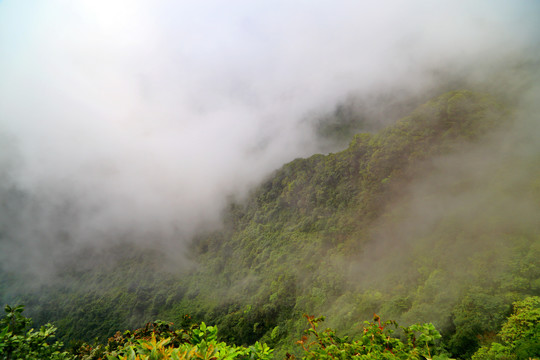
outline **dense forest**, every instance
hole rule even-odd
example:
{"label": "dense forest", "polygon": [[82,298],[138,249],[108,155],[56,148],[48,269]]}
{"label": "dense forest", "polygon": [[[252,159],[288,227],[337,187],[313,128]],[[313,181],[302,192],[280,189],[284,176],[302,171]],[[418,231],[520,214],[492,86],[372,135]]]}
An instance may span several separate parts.
{"label": "dense forest", "polygon": [[[526,114],[516,112],[512,102],[486,93],[461,90],[441,94],[385,128],[352,134],[362,128],[362,117],[344,104],[320,123],[321,136],[342,139],[349,134],[349,145],[342,151],[293,160],[279,168],[245,198],[231,198],[224,212],[222,226],[201,231],[178,257],[167,255],[149,240],[138,245],[120,240],[100,249],[89,247],[61,260],[51,281],[34,284],[16,269],[1,271],[0,293],[3,303],[23,304],[35,323],[53,329],[66,348],[50,348],[60,357],[98,358],[96,349],[115,358],[135,358],[147,342],[178,357],[201,345],[201,332],[209,332],[204,347],[212,343],[221,358],[357,358],[361,359],[392,358],[526,359],[540,356],[540,259],[540,178],[539,157],[518,125]],[[2,196],[10,196],[10,208],[4,209],[3,225],[21,223],[20,212],[34,200],[18,188],[3,188]],[[2,339],[6,345],[10,335],[35,339],[36,334],[25,335],[26,319],[21,328],[14,330],[6,319]],[[141,337],[133,330],[160,318]],[[8,314],[21,316],[22,308],[7,307]],[[320,319],[303,314],[327,317],[322,325]],[[0,234],[8,242],[9,229]],[[301,337],[306,328],[311,339]],[[128,336],[116,333],[129,329]],[[322,331],[323,325],[336,330]]]}
{"label": "dense forest", "polygon": [[[229,359],[252,359],[269,360],[273,358],[273,350],[263,343],[258,342],[248,347],[233,345],[218,341],[218,328],[203,323],[179,328],[170,323],[159,321],[147,323],[145,327],[133,331],[118,332],[108,340],[107,344],[96,344],[80,343],[65,351],[62,342],[54,340],[56,328],[51,323],[42,326],[38,332],[32,328],[28,329],[32,322],[22,314],[24,306],[11,307],[7,304],[5,317],[0,320],[3,329],[0,335],[0,354],[5,359],[46,359],[69,360],[82,359],[86,360],[99,359],[141,360],[164,359],[180,360],[195,359],[222,360]],[[406,327],[399,327],[395,321],[382,322],[379,316],[375,314],[372,322],[365,321],[361,335],[352,341],[347,337],[339,337],[333,329],[318,330],[318,328],[324,317],[305,316],[309,325],[301,339],[295,343],[303,348],[301,359],[428,359],[449,360],[447,351],[440,344],[441,335],[432,324],[417,324]],[[538,323],[540,316],[540,297],[531,297],[514,304],[514,309],[498,335],[499,342],[494,342],[487,346],[483,346],[472,356],[472,360],[505,359],[530,359],[538,354],[540,347],[538,340]],[[400,330],[402,336],[396,337],[392,328]],[[284,356],[288,359],[297,359],[294,355],[288,353]]]}

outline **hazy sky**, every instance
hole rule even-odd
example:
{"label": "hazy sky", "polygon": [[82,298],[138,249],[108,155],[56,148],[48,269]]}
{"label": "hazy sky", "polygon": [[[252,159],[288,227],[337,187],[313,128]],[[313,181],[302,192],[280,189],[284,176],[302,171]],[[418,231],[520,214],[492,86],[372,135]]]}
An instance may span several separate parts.
{"label": "hazy sky", "polygon": [[0,0],[0,144],[3,148],[0,159],[12,182],[20,189],[35,196],[41,206],[28,210],[26,226],[36,230],[19,236],[19,241],[33,243],[44,237],[58,217],[50,216],[67,200],[81,219],[64,227],[76,244],[99,240],[99,233],[130,228],[151,229],[172,238],[188,237],[200,223],[216,219],[227,195],[244,193],[270,171],[298,156],[306,156],[318,150],[305,117],[309,112],[326,111],[350,93],[366,94],[382,92],[391,87],[413,92],[433,84],[435,72],[460,73],[478,77],[512,57],[526,55],[538,46],[540,1],[282,1],[48,0]]}

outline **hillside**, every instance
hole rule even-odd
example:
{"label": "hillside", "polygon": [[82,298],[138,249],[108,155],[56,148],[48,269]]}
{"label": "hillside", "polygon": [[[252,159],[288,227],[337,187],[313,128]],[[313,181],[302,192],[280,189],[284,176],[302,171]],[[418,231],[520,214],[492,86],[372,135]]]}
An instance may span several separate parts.
{"label": "hillside", "polygon": [[512,303],[528,296],[540,296],[540,253],[539,228],[540,172],[532,166],[538,155],[522,156],[506,149],[511,146],[512,113],[489,95],[462,90],[446,93],[424,104],[398,122],[375,133],[357,133],[344,151],[294,160],[273,173],[243,201],[231,201],[224,214],[223,228],[202,233],[193,240],[187,256],[191,266],[169,266],[159,249],[153,249],[151,238],[146,247],[126,249],[121,243],[105,251],[89,250],[63,263],[54,282],[35,289],[13,290],[20,281],[15,273],[3,275],[4,301],[23,301],[35,321],[54,321],[63,340],[105,338],[124,328],[134,328],[157,318],[180,323],[204,321],[218,326],[222,340],[241,346],[263,340],[276,350],[276,358],[286,353],[305,326],[304,313],[328,316],[328,324],[344,334],[355,334],[360,323],[377,315],[409,324],[430,321],[441,331],[446,348],[453,356],[468,358],[482,345],[490,343],[510,312]]}

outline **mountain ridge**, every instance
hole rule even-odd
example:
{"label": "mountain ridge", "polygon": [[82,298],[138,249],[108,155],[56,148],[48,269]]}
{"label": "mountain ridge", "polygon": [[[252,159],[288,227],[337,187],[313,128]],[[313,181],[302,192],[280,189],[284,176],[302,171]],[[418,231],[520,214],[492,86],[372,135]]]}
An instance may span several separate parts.
{"label": "mountain ridge", "polygon": [[[274,172],[243,202],[231,202],[225,212],[223,229],[197,236],[191,244],[189,256],[199,265],[181,273],[161,272],[155,265],[163,255],[149,249],[132,250],[137,256],[127,255],[120,245],[106,256],[118,260],[115,267],[84,274],[85,281],[60,291],[52,287],[22,296],[29,308],[35,305],[38,322],[56,319],[65,340],[111,335],[118,329],[136,326],[159,317],[180,323],[188,313],[193,319],[219,325],[221,338],[232,343],[247,344],[262,340],[277,348],[277,356],[287,349],[303,326],[302,313],[329,313],[332,326],[351,334],[360,322],[376,313],[409,321],[416,317],[433,322],[441,329],[451,352],[469,357],[482,343],[481,336],[499,329],[513,301],[538,293],[540,286],[519,286],[511,292],[501,292],[496,286],[508,286],[517,276],[520,265],[508,265],[505,270],[482,278],[475,273],[484,271],[490,257],[475,249],[470,253],[478,258],[474,268],[468,260],[461,261],[463,267],[454,277],[464,280],[465,285],[455,287],[455,294],[443,285],[456,286],[444,256],[465,249],[450,230],[444,237],[441,229],[464,224],[450,216],[454,208],[438,210],[443,213],[418,240],[414,231],[403,225],[409,215],[406,207],[414,205],[411,184],[421,183],[450,155],[467,161],[467,150],[488,141],[490,134],[501,133],[511,121],[510,112],[489,95],[462,90],[445,93],[420,106],[408,116],[376,133],[355,134],[347,148],[339,152],[293,160]],[[495,226],[492,230],[480,229],[479,239],[492,233],[500,245],[492,258],[507,262],[516,252],[526,254],[530,266],[537,268],[534,254],[539,253],[534,236],[522,236],[512,229],[515,241],[502,237],[502,231]],[[487,314],[481,309],[470,314],[466,302],[476,304],[490,294],[494,319],[472,327],[461,319],[468,317],[481,319]],[[441,191],[452,189],[460,193],[460,179],[444,185]],[[473,229],[464,225],[463,236],[474,236]],[[403,241],[393,241],[396,232],[404,234]],[[430,236],[443,238],[438,245]],[[538,273],[534,271],[530,278],[532,282]],[[416,221],[410,228],[420,227]]]}

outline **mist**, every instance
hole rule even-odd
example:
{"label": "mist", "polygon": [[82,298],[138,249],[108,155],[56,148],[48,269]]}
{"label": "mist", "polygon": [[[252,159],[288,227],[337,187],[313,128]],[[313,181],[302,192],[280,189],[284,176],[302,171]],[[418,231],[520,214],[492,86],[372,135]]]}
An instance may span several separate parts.
{"label": "mist", "polygon": [[[54,268],[54,260],[86,247],[99,248],[118,241],[165,249],[180,258],[190,240],[199,230],[219,228],[221,212],[231,198],[241,199],[267,175],[287,161],[329,149],[317,136],[311,117],[331,111],[336,104],[351,96],[362,99],[398,93],[401,99],[418,99],[433,90],[466,80],[470,84],[489,84],[494,74],[507,75],[509,69],[537,58],[539,41],[537,25],[540,4],[514,1],[467,2],[389,1],[372,4],[343,1],[274,1],[222,3],[216,0],[196,3],[167,1],[26,1],[4,0],[0,2],[0,164],[3,222],[0,261],[4,269],[20,267],[41,276]],[[389,112],[375,120],[390,123],[399,115]]]}
{"label": "mist", "polygon": [[[529,295],[538,294],[538,256],[539,252],[538,241],[540,210],[538,201],[540,175],[538,166],[540,146],[537,140],[540,135],[540,107],[537,100],[540,95],[540,67],[532,66],[525,71],[513,73],[506,96],[515,99],[504,122],[473,141],[463,142],[448,152],[415,164],[409,171],[411,178],[394,183],[392,192],[394,197],[385,204],[385,209],[369,231],[368,239],[359,252],[341,261],[346,270],[351,289],[363,294],[364,316],[370,316],[369,311],[409,324],[421,321],[431,322],[439,329],[450,332],[463,321],[456,316],[467,297],[470,306],[481,297],[497,299],[498,311],[506,311],[519,296],[518,286],[505,284],[502,279],[519,279],[530,286],[522,291]],[[373,309],[368,301],[378,302],[377,296],[387,301],[380,306]],[[338,313],[340,308],[354,308],[354,302],[345,307],[341,302],[331,310]],[[532,264],[517,271],[515,264],[528,263]],[[480,310],[488,313],[496,311],[487,307]],[[388,301],[393,297],[399,301]]]}

